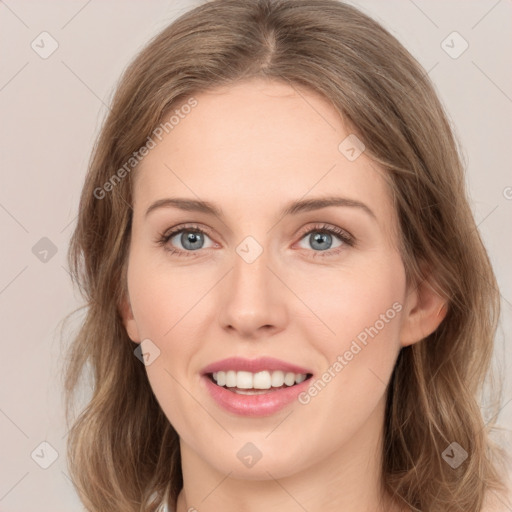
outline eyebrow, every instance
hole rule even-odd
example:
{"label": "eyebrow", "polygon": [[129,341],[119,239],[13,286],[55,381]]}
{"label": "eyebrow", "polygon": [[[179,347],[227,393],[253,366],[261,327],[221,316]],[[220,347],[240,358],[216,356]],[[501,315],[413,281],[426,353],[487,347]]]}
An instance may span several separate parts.
{"label": "eyebrow", "polygon": [[[280,213],[280,217],[284,217],[288,215],[292,215],[303,212],[307,212],[333,206],[342,207],[354,207],[360,209],[376,220],[376,216],[372,210],[365,204],[357,200],[341,197],[324,197],[304,200],[293,201],[285,206]],[[210,202],[199,200],[183,198],[164,198],[156,201],[150,205],[146,211],[145,218],[153,211],[162,208],[172,208],[172,207],[186,211],[191,211],[205,213],[222,219],[224,215],[221,209]]]}

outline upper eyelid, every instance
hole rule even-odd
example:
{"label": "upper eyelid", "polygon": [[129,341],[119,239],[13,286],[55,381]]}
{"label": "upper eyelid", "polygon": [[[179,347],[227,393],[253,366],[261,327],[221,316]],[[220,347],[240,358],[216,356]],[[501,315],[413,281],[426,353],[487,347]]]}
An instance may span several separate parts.
{"label": "upper eyelid", "polygon": [[[299,236],[300,240],[312,231],[320,231],[324,230],[335,236],[345,243],[347,242],[343,238],[342,234],[336,233],[332,230],[339,230],[343,232],[349,240],[355,243],[355,237],[350,232],[343,228],[326,222],[317,221],[314,225],[307,226],[298,231],[298,232],[295,236]],[[169,240],[184,231],[198,231],[203,233],[210,237],[214,241],[211,235],[212,230],[209,228],[195,224],[188,225],[179,225],[164,232],[164,237]],[[188,252],[195,252],[193,251],[185,251]]]}
{"label": "upper eyelid", "polygon": [[185,225],[183,226],[179,225],[175,227],[164,231],[163,236],[168,237],[173,237],[180,233],[184,231],[198,231],[210,236],[212,230],[201,226],[191,225]]}

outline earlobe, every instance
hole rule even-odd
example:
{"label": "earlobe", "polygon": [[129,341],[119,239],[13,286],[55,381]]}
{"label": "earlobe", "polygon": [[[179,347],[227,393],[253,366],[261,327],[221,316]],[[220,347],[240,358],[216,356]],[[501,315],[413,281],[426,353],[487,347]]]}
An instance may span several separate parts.
{"label": "earlobe", "polygon": [[431,284],[429,279],[425,279],[409,294],[406,301],[405,316],[402,324],[401,341],[401,346],[408,346],[420,341],[434,332],[445,318],[448,311],[448,304],[446,299],[437,292]]}
{"label": "earlobe", "polygon": [[129,337],[133,342],[140,343],[141,341],[137,326],[130,303],[129,298],[124,297],[119,307],[120,314],[122,318],[123,324]]}

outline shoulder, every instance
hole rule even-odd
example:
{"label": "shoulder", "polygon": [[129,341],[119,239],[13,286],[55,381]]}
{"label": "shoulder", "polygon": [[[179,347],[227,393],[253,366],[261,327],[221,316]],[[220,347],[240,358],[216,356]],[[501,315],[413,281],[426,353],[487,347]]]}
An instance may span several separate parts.
{"label": "shoulder", "polygon": [[506,486],[506,490],[501,493],[491,490],[489,490],[485,499],[483,509],[482,507],[482,512],[510,512],[512,509],[512,469],[509,465],[505,474],[504,482]]}
{"label": "shoulder", "polygon": [[481,508],[481,512],[510,512],[512,504],[510,497],[504,497],[500,495],[490,492],[487,496],[482,509]]}

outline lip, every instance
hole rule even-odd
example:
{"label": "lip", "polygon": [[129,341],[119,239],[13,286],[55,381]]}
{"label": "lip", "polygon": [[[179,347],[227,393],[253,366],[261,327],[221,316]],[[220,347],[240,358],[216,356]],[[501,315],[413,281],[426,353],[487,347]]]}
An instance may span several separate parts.
{"label": "lip", "polygon": [[286,372],[291,372],[299,374],[312,374],[312,371],[302,367],[271,357],[262,357],[255,359],[248,359],[237,357],[231,357],[213,363],[205,367],[201,372],[203,376],[207,374],[222,371],[247,371],[252,373],[256,373],[265,370],[276,371],[280,370]]}
{"label": "lip", "polygon": [[256,395],[241,395],[229,390],[214,383],[207,374],[201,375],[201,381],[210,395],[218,406],[229,412],[240,416],[255,417],[269,416],[276,413],[297,400],[298,395],[309,387],[311,378],[309,378],[299,384],[283,388],[277,388],[273,391],[269,390],[267,393]]}
{"label": "lip", "polygon": [[255,359],[249,359],[237,357],[232,357],[212,363],[201,370],[201,381],[210,395],[218,406],[231,413],[242,416],[255,417],[268,416],[274,414],[297,400],[298,395],[310,385],[310,378],[298,384],[288,387],[271,389],[266,393],[255,395],[240,395],[216,384],[210,379],[210,374],[220,371],[245,371],[256,373],[264,370],[289,372],[313,375],[312,370],[271,357],[262,357]]}

